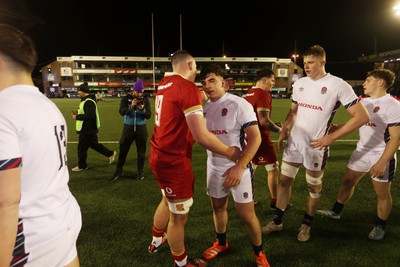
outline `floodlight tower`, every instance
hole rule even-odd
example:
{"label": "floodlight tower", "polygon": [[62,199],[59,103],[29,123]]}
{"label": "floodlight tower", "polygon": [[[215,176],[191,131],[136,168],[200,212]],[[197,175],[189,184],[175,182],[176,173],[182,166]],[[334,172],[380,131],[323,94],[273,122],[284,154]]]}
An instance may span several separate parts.
{"label": "floodlight tower", "polygon": [[299,56],[297,53],[297,40],[295,40],[295,45],[294,54],[292,55],[293,61],[296,65],[296,61]]}

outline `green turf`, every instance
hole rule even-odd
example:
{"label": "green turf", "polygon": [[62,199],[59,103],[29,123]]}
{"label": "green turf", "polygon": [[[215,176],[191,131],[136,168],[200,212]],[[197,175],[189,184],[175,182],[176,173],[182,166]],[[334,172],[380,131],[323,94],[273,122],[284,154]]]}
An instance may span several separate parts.
{"label": "green turf", "polygon": [[[82,267],[174,266],[167,244],[154,255],[150,255],[146,250],[151,238],[151,229],[153,213],[160,199],[160,192],[149,167],[145,165],[145,180],[139,181],[132,179],[136,171],[136,148],[133,143],[125,165],[124,176],[114,182],[107,181],[115,170],[115,163],[109,166],[107,158],[90,149],[88,157],[89,170],[78,173],[70,172],[70,187],[81,207],[83,218],[83,227],[78,240],[78,251]],[[343,210],[341,220],[337,221],[318,217],[314,219],[310,241],[303,243],[297,241],[297,234],[305,208],[306,199],[308,195],[304,175],[304,169],[301,169],[293,186],[292,197],[293,208],[287,211],[284,218],[284,228],[282,232],[263,236],[265,250],[271,266],[400,266],[399,239],[400,235],[399,184],[397,180],[392,185],[393,210],[387,226],[387,233],[383,241],[370,241],[367,236],[373,225],[376,215],[376,200],[370,179],[366,176],[357,187],[353,198]],[[193,166],[196,176],[194,204],[186,227],[186,244],[189,256],[199,256],[215,239],[210,202],[205,193],[206,161],[205,149],[195,144],[193,155]],[[219,258],[209,262],[209,266],[249,267],[256,265],[252,257],[251,247],[243,226],[235,212],[231,201],[229,207],[228,239],[230,246],[229,252]],[[355,145],[354,141],[337,141],[331,147],[331,154],[324,178],[324,188],[322,196],[322,208],[330,208],[336,196],[349,156]],[[111,149],[117,149],[124,118],[118,114],[119,99],[107,99],[98,104],[101,120],[99,140]],[[69,169],[77,165],[77,135],[74,130],[74,123],[70,115],[71,109],[76,109],[79,103],[79,99],[53,99],[67,119],[69,139],[68,150]],[[269,208],[265,172],[259,167],[256,173],[256,211],[263,226],[272,219],[273,213]],[[273,120],[284,122],[290,103],[288,99],[273,99]],[[334,122],[344,122],[348,117],[347,112],[340,108]],[[148,133],[152,134],[153,116],[148,123]],[[356,132],[345,139],[357,139]],[[276,135],[272,133],[272,138],[276,139]]]}

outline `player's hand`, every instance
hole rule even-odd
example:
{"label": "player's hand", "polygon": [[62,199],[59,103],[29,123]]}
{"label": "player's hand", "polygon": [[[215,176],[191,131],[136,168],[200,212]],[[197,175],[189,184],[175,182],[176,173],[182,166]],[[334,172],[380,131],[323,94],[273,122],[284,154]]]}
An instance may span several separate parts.
{"label": "player's hand", "polygon": [[241,176],[242,178],[243,172],[246,170],[238,163],[237,163],[226,171],[226,172],[221,176],[225,178],[223,184],[224,187],[229,188],[235,187],[240,184]]}
{"label": "player's hand", "polygon": [[284,147],[284,142],[285,144],[288,136],[288,134],[289,132],[287,128],[285,130],[283,127],[279,135],[278,142],[278,150],[281,151],[282,151]]}
{"label": "player's hand", "polygon": [[383,178],[385,174],[386,169],[386,165],[388,165],[384,162],[377,161],[370,169],[370,174],[372,178]]}
{"label": "player's hand", "polygon": [[333,143],[334,139],[331,137],[332,136],[328,134],[318,139],[316,139],[312,140],[310,144],[312,148],[320,149],[320,150],[324,148],[329,146],[329,145]]}
{"label": "player's hand", "polygon": [[234,146],[232,146],[231,148],[230,146],[229,156],[228,154],[228,159],[233,160],[231,161],[238,162],[236,161],[240,158],[241,154],[241,150],[238,147]]}

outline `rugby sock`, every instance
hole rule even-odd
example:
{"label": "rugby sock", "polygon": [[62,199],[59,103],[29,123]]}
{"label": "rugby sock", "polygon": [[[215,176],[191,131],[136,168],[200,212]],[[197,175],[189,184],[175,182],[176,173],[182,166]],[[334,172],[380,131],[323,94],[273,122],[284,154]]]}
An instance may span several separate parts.
{"label": "rugby sock", "polygon": [[218,243],[220,246],[225,246],[226,244],[226,232],[224,233],[217,233],[217,237]]}
{"label": "rugby sock", "polygon": [[311,216],[306,213],[305,212],[302,222],[302,224],[304,224],[308,226],[311,226],[312,222],[314,217]]}
{"label": "rugby sock", "polygon": [[342,204],[337,201],[336,200],[332,208],[332,211],[337,214],[340,214],[344,206],[344,204]]}
{"label": "rugby sock", "polygon": [[152,244],[157,247],[161,245],[162,243],[162,239],[164,234],[164,230],[157,229],[153,224],[152,229],[152,235],[153,237]]}
{"label": "rugby sock", "polygon": [[262,244],[259,246],[252,245],[253,253],[254,251],[255,255],[259,256],[259,253],[263,251],[263,246]]}
{"label": "rugby sock", "polygon": [[379,227],[380,227],[385,230],[386,225],[387,221],[388,220],[383,220],[378,217],[377,218],[375,225]]}
{"label": "rugby sock", "polygon": [[284,215],[284,211],[283,211],[280,209],[276,207],[275,212],[275,216],[273,220],[275,223],[276,224],[278,225],[282,223],[283,215]]}
{"label": "rugby sock", "polygon": [[152,229],[152,233],[153,237],[163,237],[164,233],[164,230],[156,228],[153,224]]}
{"label": "rugby sock", "polygon": [[175,252],[171,251],[173,257],[175,262],[178,266],[185,266],[187,263],[187,254],[185,248],[184,249],[178,252]]}
{"label": "rugby sock", "polygon": [[276,198],[270,198],[270,205],[271,209],[272,207],[276,207]]}

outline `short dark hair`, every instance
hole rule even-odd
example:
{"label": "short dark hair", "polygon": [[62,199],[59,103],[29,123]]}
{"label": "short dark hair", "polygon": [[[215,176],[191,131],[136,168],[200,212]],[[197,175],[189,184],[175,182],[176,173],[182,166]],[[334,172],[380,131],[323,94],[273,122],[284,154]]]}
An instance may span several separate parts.
{"label": "short dark hair", "polygon": [[394,83],[395,79],[395,74],[391,70],[385,69],[377,69],[370,71],[367,73],[367,77],[371,76],[375,78],[381,79],[385,81],[386,87],[387,89],[391,87]]}
{"label": "short dark hair", "polygon": [[264,78],[265,77],[271,78],[272,77],[275,75],[274,73],[271,69],[267,68],[262,68],[264,69],[261,69],[256,72],[255,81],[258,81]]}
{"label": "short dark hair", "polygon": [[30,37],[21,31],[14,27],[10,25],[4,23],[0,23],[0,52],[7,56],[13,61],[18,64],[23,66],[26,71],[31,72],[33,71],[36,65],[37,61],[37,54],[36,47],[34,43]]}
{"label": "short dark hair", "polygon": [[305,56],[309,56],[322,57],[326,62],[326,53],[323,47],[319,45],[314,45],[310,47],[303,53],[303,59]]}
{"label": "short dark hair", "polygon": [[174,52],[171,57],[171,61],[172,65],[176,65],[179,62],[183,60],[185,60],[189,57],[193,57],[192,56],[188,51],[184,50],[179,50],[175,52]]}
{"label": "short dark hair", "polygon": [[205,80],[208,74],[213,73],[217,76],[224,77],[224,71],[222,67],[220,65],[216,64],[208,64],[210,65],[206,65],[201,69],[200,74],[200,78],[202,81]]}

